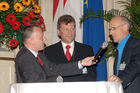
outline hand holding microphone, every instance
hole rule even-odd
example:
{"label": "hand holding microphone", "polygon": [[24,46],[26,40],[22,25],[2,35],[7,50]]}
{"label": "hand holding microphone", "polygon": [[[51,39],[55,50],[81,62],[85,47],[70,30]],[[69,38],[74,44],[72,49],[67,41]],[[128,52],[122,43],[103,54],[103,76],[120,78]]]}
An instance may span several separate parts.
{"label": "hand holding microphone", "polygon": [[97,62],[97,60],[99,60],[105,52],[106,49],[108,45],[108,44],[105,40],[105,43],[104,41],[102,45],[96,54],[94,58],[93,62]]}
{"label": "hand holding microphone", "polygon": [[93,65],[92,59],[93,60],[94,60],[94,56],[90,56],[92,57],[87,57],[80,61],[83,67],[84,66],[89,66]]}

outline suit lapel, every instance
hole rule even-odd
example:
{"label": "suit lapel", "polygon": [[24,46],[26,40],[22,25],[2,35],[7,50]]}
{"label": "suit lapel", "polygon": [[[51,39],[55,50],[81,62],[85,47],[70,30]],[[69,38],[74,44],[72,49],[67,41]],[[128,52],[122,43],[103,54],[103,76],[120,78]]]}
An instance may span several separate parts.
{"label": "suit lapel", "polygon": [[58,53],[60,53],[60,55],[57,55],[61,58],[63,58],[63,59],[68,61],[64,53],[64,52],[61,41],[58,43]]}
{"label": "suit lapel", "polygon": [[[32,57],[29,59],[33,62],[35,62],[32,64],[36,64],[37,67],[40,67],[41,70],[42,68],[43,72],[44,70],[40,64],[35,56],[25,47],[23,49],[24,52],[27,52],[28,56]],[[43,63],[45,62],[43,60],[44,56],[43,58],[41,53],[40,57]],[[36,68],[38,69],[40,69],[38,68]],[[32,59],[31,60],[31,58],[32,58]],[[37,66],[37,65],[38,65],[39,66]]]}
{"label": "suit lapel", "polygon": [[40,56],[42,63],[43,61],[44,67],[44,68],[41,66],[39,62],[38,63],[44,72],[48,71],[49,66],[48,63],[48,58],[47,60],[43,52],[39,52],[39,56]]}
{"label": "suit lapel", "polygon": [[118,57],[118,50],[116,49],[115,57],[114,66],[114,74],[116,74],[117,65]]}
{"label": "suit lapel", "polygon": [[121,60],[121,63],[125,61],[125,59],[127,59],[128,54],[129,50],[127,49],[131,49],[132,45],[133,47],[132,37],[130,37],[127,42],[124,48]]}
{"label": "suit lapel", "polygon": [[78,53],[77,55],[78,51],[77,53],[78,49],[79,51],[78,46],[76,41],[74,41],[74,47],[73,54],[70,61],[75,61],[77,57]]}

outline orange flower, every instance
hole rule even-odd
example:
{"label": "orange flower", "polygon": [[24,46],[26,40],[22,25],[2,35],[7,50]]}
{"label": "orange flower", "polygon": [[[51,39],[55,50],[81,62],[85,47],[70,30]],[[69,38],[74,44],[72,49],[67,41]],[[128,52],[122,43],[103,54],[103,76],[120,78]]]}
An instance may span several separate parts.
{"label": "orange flower", "polygon": [[41,12],[41,7],[38,5],[34,5],[34,12],[38,14],[39,13]]}
{"label": "orange flower", "polygon": [[35,0],[32,0],[32,4],[35,5]]}
{"label": "orange flower", "polygon": [[31,1],[32,0],[24,0],[22,1],[23,5],[28,6],[30,5]]}
{"label": "orange flower", "polygon": [[9,9],[9,4],[6,2],[1,2],[0,5],[0,10],[5,11]]}
{"label": "orange flower", "polygon": [[14,6],[14,8],[16,11],[17,12],[21,12],[23,9],[22,5],[20,3],[16,3]]}

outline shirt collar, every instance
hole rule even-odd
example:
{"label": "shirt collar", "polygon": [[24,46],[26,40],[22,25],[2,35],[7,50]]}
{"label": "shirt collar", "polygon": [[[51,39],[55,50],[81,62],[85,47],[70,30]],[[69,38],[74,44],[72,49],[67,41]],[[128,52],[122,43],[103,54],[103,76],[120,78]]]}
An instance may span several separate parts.
{"label": "shirt collar", "polygon": [[73,41],[69,44],[67,44],[62,41],[61,40],[63,48],[66,48],[67,45],[70,45],[72,49],[74,46],[74,41]]}
{"label": "shirt collar", "polygon": [[67,50],[66,47],[68,45],[72,46],[71,47],[69,50],[71,55],[73,55],[74,47],[74,41],[73,41],[69,44],[67,44],[62,41],[61,41],[64,52],[65,55]]}
{"label": "shirt collar", "polygon": [[34,51],[28,48],[27,48],[36,58],[38,54],[39,53],[37,53]]}
{"label": "shirt collar", "polygon": [[122,48],[122,50],[125,45],[130,36],[130,34],[129,34],[118,44],[117,49],[118,49]]}

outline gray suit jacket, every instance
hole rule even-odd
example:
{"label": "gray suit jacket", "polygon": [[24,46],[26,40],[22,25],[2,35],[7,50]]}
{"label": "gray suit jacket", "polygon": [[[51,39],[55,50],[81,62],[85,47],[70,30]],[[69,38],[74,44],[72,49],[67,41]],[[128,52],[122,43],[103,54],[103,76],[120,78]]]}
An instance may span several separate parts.
{"label": "gray suit jacket", "polygon": [[[121,62],[126,62],[126,66],[124,70],[120,71],[119,70],[119,75],[120,79],[123,81],[122,85],[123,83],[124,92],[127,93],[140,93],[140,41],[139,39],[135,39],[132,37],[130,37],[127,42],[124,48],[121,60]],[[114,74],[116,73],[116,69],[117,59],[118,58],[116,53],[116,57],[114,65]]]}
{"label": "gray suit jacket", "polygon": [[[50,82],[48,81],[53,82],[53,81],[55,82],[58,75],[65,76],[76,74],[81,74],[82,72],[82,70],[79,70],[78,66],[78,62],[74,63],[76,62],[73,63],[60,65],[56,65],[49,61],[44,55],[44,53],[39,53],[40,56],[42,61],[44,64],[45,69],[44,70],[38,61],[35,57],[27,48],[23,47],[19,52],[16,57],[15,64],[16,70],[17,82],[23,83],[26,82]],[[71,71],[72,70],[74,71]]]}

